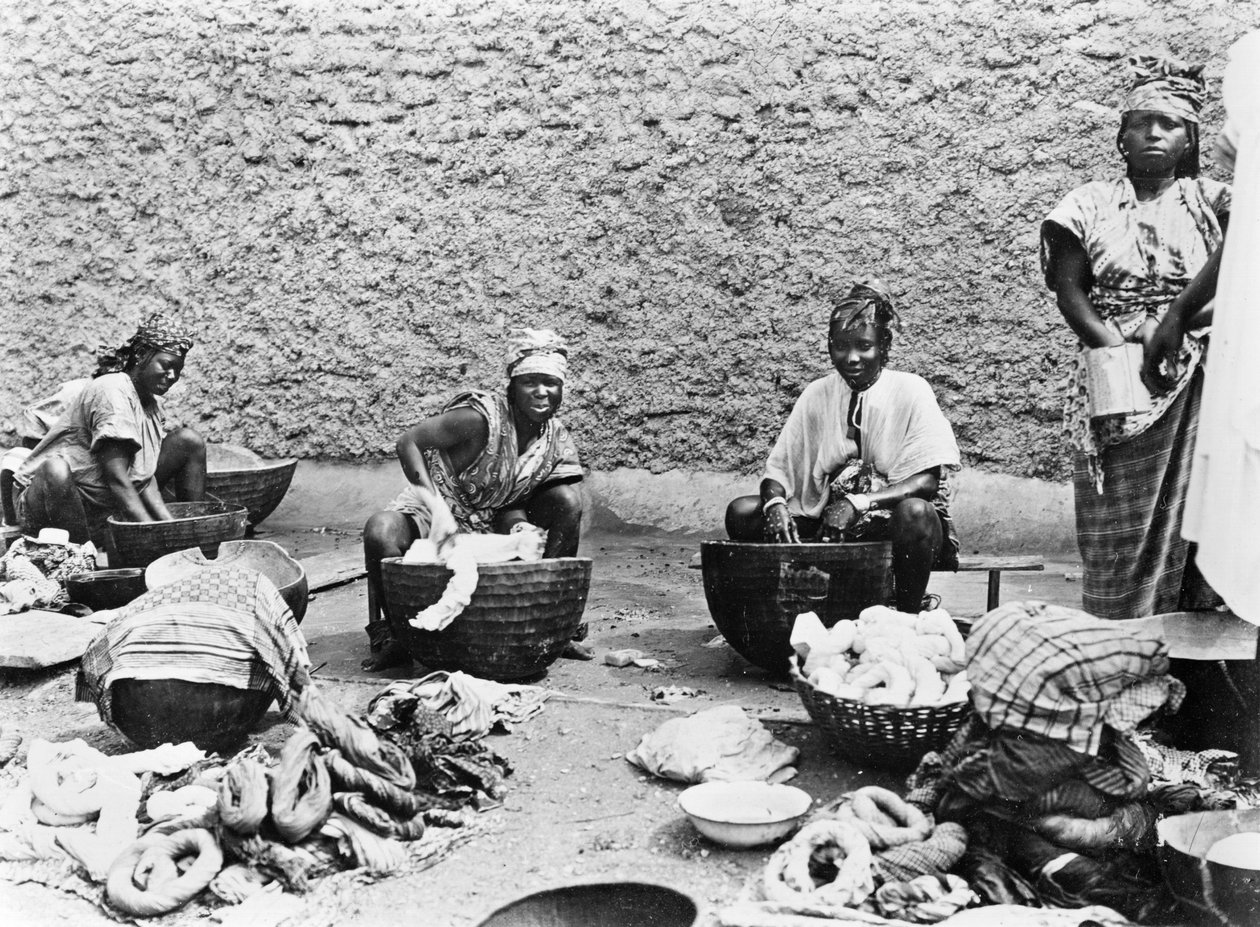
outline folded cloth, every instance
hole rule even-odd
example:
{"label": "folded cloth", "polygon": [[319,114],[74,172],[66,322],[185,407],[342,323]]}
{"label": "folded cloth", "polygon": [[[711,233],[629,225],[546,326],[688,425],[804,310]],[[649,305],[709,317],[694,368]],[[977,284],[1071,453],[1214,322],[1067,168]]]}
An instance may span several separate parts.
{"label": "folded cloth", "polygon": [[288,720],[297,721],[297,697],[309,684],[310,663],[304,639],[288,608],[269,578],[255,571],[209,568],[144,594],[116,611],[100,635],[92,641],[82,659],[75,699],[95,702],[102,719],[112,724],[112,683],[122,679],[175,679],[266,692],[274,697]]}
{"label": "folded cloth", "polygon": [[625,756],[627,760],[654,775],[683,782],[765,780],[772,778],[782,782],[781,772],[791,768],[798,758],[799,750],[780,742],[757,720],[746,715],[738,705],[723,705],[701,711],[687,717],[671,719],[642,737],[639,744]]}
{"label": "folded cloth", "polygon": [[540,687],[517,684],[505,684],[472,676],[461,671],[433,672],[414,683],[395,681],[373,697],[368,706],[368,723],[378,730],[392,730],[406,725],[419,706],[441,714],[452,724],[452,734],[485,735],[497,725],[507,729],[540,713],[550,692]]}

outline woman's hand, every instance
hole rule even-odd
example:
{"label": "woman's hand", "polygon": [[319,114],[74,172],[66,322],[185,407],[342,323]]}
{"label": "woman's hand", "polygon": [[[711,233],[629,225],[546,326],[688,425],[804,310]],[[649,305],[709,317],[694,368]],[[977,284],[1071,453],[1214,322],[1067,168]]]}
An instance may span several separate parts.
{"label": "woman's hand", "polygon": [[820,540],[834,542],[842,540],[844,531],[853,525],[862,516],[847,496],[831,503],[824,509],[820,531]]}
{"label": "woman's hand", "polygon": [[[1181,327],[1180,314],[1169,311],[1143,343],[1144,355],[1142,379],[1153,392],[1165,392],[1175,385],[1180,373],[1177,359],[1183,338]],[[1168,374],[1163,371],[1167,368]]]}
{"label": "woman's hand", "polygon": [[796,525],[789,512],[786,504],[777,503],[763,509],[766,535],[772,542],[785,543],[800,543],[799,533]]}

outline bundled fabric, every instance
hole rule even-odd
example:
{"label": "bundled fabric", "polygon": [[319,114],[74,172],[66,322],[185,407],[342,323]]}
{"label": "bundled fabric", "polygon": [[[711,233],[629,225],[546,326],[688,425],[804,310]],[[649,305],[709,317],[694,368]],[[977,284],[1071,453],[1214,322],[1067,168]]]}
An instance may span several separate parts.
{"label": "bundled fabric", "polygon": [[402,869],[407,863],[406,851],[398,841],[379,836],[342,814],[334,813],[322,827],[321,833],[335,840],[340,853],[351,860],[353,865],[373,873],[388,873]]}
{"label": "bundled fabric", "polygon": [[433,722],[417,709],[440,713],[450,724],[450,733],[480,735],[488,733],[497,726],[510,731],[512,725],[522,722],[541,712],[549,693],[541,687],[517,684],[506,684],[480,678],[458,671],[450,672],[439,671],[430,674],[415,682],[395,681],[373,697],[368,706],[367,719],[369,724],[379,731],[398,730],[420,722],[426,729]]}
{"label": "bundled fabric", "polygon": [[1128,802],[1121,805],[1109,815],[1092,819],[1061,814],[1045,815],[1035,820],[1033,826],[1036,831],[1057,845],[1088,853],[1116,849],[1153,850],[1155,843],[1155,826],[1158,814],[1154,807],[1145,802]]}
{"label": "bundled fabric", "polygon": [[269,786],[265,768],[260,763],[248,758],[238,758],[227,767],[220,780],[217,805],[219,816],[224,826],[244,835],[257,833],[267,815]]}
{"label": "bundled fabric", "polygon": [[[871,852],[869,844],[852,823],[834,820],[820,820],[807,825],[773,853],[763,873],[763,891],[767,900],[780,902],[815,901],[849,907],[859,906],[876,889],[871,870]],[[826,860],[834,877],[816,879],[810,864],[819,856]]]}
{"label": "bundled fabric", "polygon": [[457,807],[465,801],[484,795],[491,799],[499,799],[506,791],[505,779],[512,771],[511,764],[477,739],[465,736],[457,738],[434,731],[423,735],[409,729],[391,734],[391,739],[409,756],[417,778],[417,788],[426,792],[436,806]]}
{"label": "bundled fabric", "polygon": [[668,720],[642,738],[637,746],[625,756],[631,763],[657,776],[687,782],[784,779],[795,773],[794,765],[799,754],[798,749],[778,741],[758,720],[749,717],[738,705],[723,705],[701,711],[686,717]]}
{"label": "bundled fabric", "polygon": [[290,736],[283,747],[278,765],[272,772],[269,803],[271,820],[280,836],[289,843],[296,843],[321,826],[331,812],[332,806],[331,787],[327,768],[318,755],[319,739],[309,730],[299,729]]}
{"label": "bundled fabric", "polygon": [[921,876],[908,881],[897,881],[885,883],[878,888],[873,897],[873,905],[880,914],[886,917],[903,919],[915,923],[931,924],[941,922],[976,901],[977,897],[964,880],[957,876],[948,874],[936,876]]}
{"label": "bundled fabric", "polygon": [[0,614],[19,612],[32,607],[60,608],[69,601],[64,588],[65,580],[73,574],[96,570],[96,546],[90,542],[83,544],[42,543],[26,537],[20,537],[0,556]]}
{"label": "bundled fabric", "polygon": [[208,568],[144,594],[115,612],[103,631],[90,644],[81,661],[76,698],[80,701],[94,701],[103,720],[112,724],[112,684],[121,679],[175,679],[197,683],[211,683],[267,693],[275,698],[286,718],[297,721],[297,697],[310,683],[307,646],[289,609],[270,580],[256,571]]}
{"label": "bundled fabric", "polygon": [[223,855],[213,834],[205,830],[186,830],[177,834],[143,838],[135,843],[116,860],[110,869],[107,885],[107,895],[111,904],[128,915],[147,917],[166,913],[181,907],[207,887],[223,865]]}

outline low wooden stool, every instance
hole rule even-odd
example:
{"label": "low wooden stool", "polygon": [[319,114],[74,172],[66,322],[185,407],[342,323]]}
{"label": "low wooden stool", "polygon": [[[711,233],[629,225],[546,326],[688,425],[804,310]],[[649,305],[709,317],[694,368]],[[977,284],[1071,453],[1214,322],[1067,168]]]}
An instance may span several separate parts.
{"label": "low wooden stool", "polygon": [[987,599],[986,612],[995,609],[999,604],[1001,577],[1002,571],[1044,571],[1044,562],[1037,556],[973,556],[959,558],[958,572],[978,572],[983,571],[988,573]]}

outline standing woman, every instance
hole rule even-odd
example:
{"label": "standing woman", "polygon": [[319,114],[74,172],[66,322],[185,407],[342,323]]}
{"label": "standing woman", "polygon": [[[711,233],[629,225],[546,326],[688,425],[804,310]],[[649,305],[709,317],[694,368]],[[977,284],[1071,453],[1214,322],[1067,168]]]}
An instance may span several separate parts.
{"label": "standing woman", "polygon": [[886,369],[893,333],[901,324],[886,287],[877,279],[856,284],[832,308],[828,331],[828,349],[834,372],[809,384],[796,403],[768,458],[759,494],[740,497],[730,503],[725,517],[728,534],[733,540],[796,543],[804,541],[892,541],[896,607],[903,612],[920,612],[932,569],[957,569],[959,543],[948,513],[948,471],[961,465],[953,431],[938,405],[930,385],[916,374]]}
{"label": "standing woman", "polygon": [[[1125,178],[1087,183],[1068,194],[1042,224],[1042,259],[1045,281],[1083,350],[1070,380],[1065,415],[1066,437],[1075,451],[1074,476],[1078,542],[1084,565],[1084,608],[1099,617],[1125,619],[1184,609],[1207,608],[1219,601],[1192,565],[1192,550],[1180,531],[1196,431],[1203,376],[1201,366],[1230,201],[1228,186],[1199,176],[1199,115],[1203,101],[1202,69],[1166,57],[1136,56],[1129,59],[1136,78],[1124,105],[1116,144],[1127,168]],[[1084,349],[1120,345],[1128,340],[1144,345],[1145,379],[1152,388],[1152,410],[1119,418],[1091,421],[1084,374]]]}

